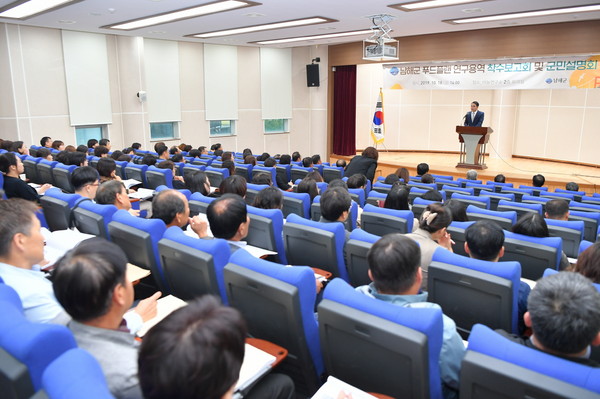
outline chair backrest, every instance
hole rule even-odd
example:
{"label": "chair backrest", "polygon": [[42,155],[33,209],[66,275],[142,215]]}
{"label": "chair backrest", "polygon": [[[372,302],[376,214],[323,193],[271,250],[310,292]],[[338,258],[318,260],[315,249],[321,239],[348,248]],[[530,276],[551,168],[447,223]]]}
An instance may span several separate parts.
{"label": "chair backrest", "polygon": [[571,201],[569,204],[569,209],[571,210],[587,212],[600,212],[600,206],[595,204],[582,202]]}
{"label": "chair backrest", "polygon": [[277,175],[275,167],[270,167],[258,166],[258,165],[252,168],[252,177],[253,177],[258,174],[264,173],[269,175],[271,179],[272,184],[276,186],[276,175]]}
{"label": "chair backrest", "polygon": [[163,238],[158,241],[158,250],[164,274],[173,295],[184,300],[190,300],[208,294],[219,296],[223,303],[227,304],[223,274],[223,269],[229,260],[230,250],[226,241],[221,239],[199,239],[188,236],[178,226],[172,226],[165,231]]}
{"label": "chair backrest", "polygon": [[283,213],[278,209],[262,209],[251,206],[247,206],[248,215],[251,221],[249,227],[248,234],[245,240],[251,245],[261,248],[277,252],[276,259],[279,263],[288,264],[284,246],[282,233],[283,229]]}
{"label": "chair backrest", "polygon": [[98,204],[92,201],[81,201],[76,208],[73,209],[73,218],[75,222],[75,226],[80,232],[110,239],[110,236],[108,232],[108,225],[112,219],[113,214],[118,210],[116,206],[112,205],[104,205]]}
{"label": "chair backrest", "polygon": [[116,167],[116,175],[120,177],[121,177],[121,179],[125,180],[127,179],[127,175],[125,169],[129,162],[125,161],[115,161]]}
{"label": "chair backrest", "polygon": [[286,218],[291,214],[295,214],[300,216],[304,218],[310,218],[310,195],[307,193],[298,193],[283,191],[284,198],[283,199],[283,206],[282,210],[283,214]]}
{"label": "chair backrest", "polygon": [[382,193],[374,190],[373,190],[371,191],[370,191],[367,198],[366,199],[366,204],[370,204],[379,207],[380,201],[382,204],[384,203],[386,198],[387,198],[387,194]]}
{"label": "chair backrest", "polygon": [[369,233],[361,229],[356,229],[351,232],[349,239],[344,246],[344,256],[350,284],[355,287],[369,284],[371,281],[368,275],[368,267],[367,254],[373,244],[381,238],[380,236]]}
{"label": "chair backrest", "polygon": [[457,178],[456,181],[461,183],[463,187],[466,187],[467,184],[482,184],[482,181],[480,180],[474,180],[463,178]]}
{"label": "chair backrest", "polygon": [[534,196],[539,196],[542,192],[546,192],[548,191],[548,187],[539,187],[524,185],[519,185],[519,188],[522,189],[531,190]]}
{"label": "chair backrest", "polygon": [[507,211],[503,212],[484,209],[470,204],[467,208],[467,215],[470,221],[487,220],[494,221],[504,229],[506,230],[510,230],[517,220],[517,213],[514,211]]}
{"label": "chair backrest", "polygon": [[69,229],[71,222],[71,210],[82,197],[77,194],[66,194],[57,188],[52,188],[46,191],[45,195],[40,198],[40,203],[43,209],[45,218],[47,222],[48,226],[51,231]]}
{"label": "chair backrest", "polygon": [[441,179],[436,178],[435,183],[437,187],[438,190],[442,190],[443,186],[446,185],[450,187],[462,187],[461,183],[453,180]]}
{"label": "chair backrest", "polygon": [[71,182],[71,178],[72,172],[78,167],[74,165],[65,165],[58,162],[52,170],[54,181],[54,185],[60,188],[64,191],[68,193],[74,193],[74,189]]}
{"label": "chair backrest", "polygon": [[318,306],[319,330],[326,370],[331,375],[345,381],[351,381],[357,388],[398,398],[442,398],[439,366],[439,358],[442,342],[442,313],[440,309],[414,308],[402,307],[371,298],[355,290],[344,281],[336,279],[326,287],[323,299]]}
{"label": "chair backrest", "polygon": [[419,220],[422,214],[429,204],[435,203],[435,201],[425,200],[419,197],[416,197],[412,203],[412,207],[411,209],[416,219]]}
{"label": "chair backrest", "polygon": [[145,188],[147,184],[146,177],[146,172],[148,169],[148,165],[142,164],[136,164],[130,161],[125,168],[125,172],[128,178],[129,179],[133,179],[142,182]]}
{"label": "chair backrest", "polygon": [[205,172],[209,180],[211,187],[219,187],[222,181],[228,177],[229,177],[229,170],[225,168],[218,168],[207,166]]}
{"label": "chair backrest", "polygon": [[506,186],[502,186],[501,190],[499,191],[502,193],[510,193],[515,195],[515,201],[520,202],[524,194],[525,195],[533,195],[533,190],[528,189],[514,188]]}
{"label": "chair backrest", "polygon": [[48,365],[64,352],[77,346],[73,334],[63,325],[34,323],[27,320],[20,309],[8,302],[0,301],[0,339],[0,347],[17,360],[27,367],[34,390],[41,389],[42,374]]}
{"label": "chair backrest", "polygon": [[344,176],[344,168],[342,167],[331,166],[327,166],[323,168],[323,177],[324,181],[328,183],[333,180],[338,179],[342,179]]}
{"label": "chair backrest", "polygon": [[587,204],[591,204],[599,206],[600,204],[600,198],[594,195],[595,196],[582,196],[581,201],[583,203]]}
{"label": "chair backrest", "polygon": [[276,174],[281,177],[279,178],[283,181],[287,182],[291,181],[291,166],[293,166],[289,164],[285,164],[283,165],[277,164],[276,167]]}
{"label": "chair backrest", "polygon": [[464,338],[469,334],[474,324],[481,323],[495,329],[503,329],[518,335],[518,297],[521,273],[521,265],[517,262],[493,262],[473,259],[443,250],[436,250],[428,270],[428,301],[440,304],[446,315],[455,321],[458,330]]}
{"label": "chair backrest", "polygon": [[541,204],[542,206],[542,212],[544,212],[546,203],[551,200],[551,198],[543,197],[532,195],[524,195],[521,199],[521,203],[526,204]]}
{"label": "chair backrest", "polygon": [[494,187],[487,185],[475,183],[467,182],[465,187],[468,188],[473,188],[474,190],[474,195],[479,196],[482,191],[485,192],[492,192],[494,191]]}
{"label": "chair backrest", "polygon": [[410,182],[408,185],[409,189],[413,188],[414,187],[426,190],[437,190],[437,185],[434,183],[428,183],[414,182]]}
{"label": "chair backrest", "polygon": [[74,348],[67,351],[51,363],[44,372],[42,378],[42,386],[44,391],[50,398],[73,399],[84,397],[92,399],[110,399],[114,398],[110,391],[103,372],[98,362],[90,353],[83,349],[78,348]]}
{"label": "chair backrest", "polygon": [[390,184],[386,184],[380,181],[378,181],[373,184],[373,191],[381,193],[386,195],[390,192],[392,185]]}
{"label": "chair backrest", "polygon": [[571,193],[563,192],[547,192],[543,191],[539,193],[541,198],[557,199],[563,199],[567,201],[573,200],[575,199],[575,195]]}
{"label": "chair backrest", "polygon": [[113,219],[108,226],[108,230],[112,241],[121,247],[127,256],[129,262],[135,265],[146,269],[151,270],[153,278],[160,290],[165,294],[170,293],[170,289],[165,277],[160,260],[158,252],[158,242],[162,237],[166,229],[166,225],[162,220],[156,219],[144,219],[133,216],[125,210],[119,210],[113,214]]}
{"label": "chair backrest", "polygon": [[490,197],[490,209],[496,211],[500,200],[515,201],[515,195],[510,193],[502,193],[491,191],[484,191],[482,190],[479,194],[479,196],[484,197]]}
{"label": "chair backrest", "polygon": [[592,242],[596,241],[597,233],[598,229],[600,225],[600,212],[586,212],[582,211],[570,210],[569,215],[569,220],[579,220],[584,222],[584,234],[583,239]]}
{"label": "chair backrest", "polygon": [[264,339],[286,348],[289,352],[287,357],[278,367],[279,371],[289,375],[294,379],[296,390],[307,396],[312,396],[321,384],[321,376],[324,371],[319,342],[317,323],[314,316],[314,310],[316,294],[314,274],[310,268],[301,266],[287,267],[256,258],[245,251],[237,251],[231,256],[230,263],[224,268],[224,277],[230,305],[242,313],[248,326],[249,334],[255,338]]}
{"label": "chair backrest", "polygon": [[579,251],[579,246],[584,234],[585,225],[583,221],[568,221],[549,219],[545,219],[551,237],[561,237],[563,242],[563,251],[568,257],[577,258]]}
{"label": "chair backrest", "polygon": [[347,281],[349,280],[344,260],[344,255],[343,250],[345,242],[345,237],[344,224],[340,222],[326,223],[317,222],[303,218],[297,215],[292,214],[287,217],[287,221],[283,228],[283,237],[286,255],[289,263],[299,265],[306,265],[323,269],[330,272],[336,277],[340,277]]}
{"label": "chair backrest", "polygon": [[368,204],[364,208],[361,217],[361,227],[367,232],[380,236],[392,233],[398,233],[402,234],[411,233],[413,229],[414,215],[412,211],[408,210],[398,210],[382,208]]}
{"label": "chair backrest", "polygon": [[53,175],[52,170],[58,163],[57,161],[50,161],[43,159],[37,163],[37,172],[40,184],[48,183],[54,185],[54,179]]}
{"label": "chair backrest", "polygon": [[23,160],[23,163],[26,177],[30,182],[39,184],[41,182],[38,173],[37,168],[37,164],[41,159],[30,156]]}
{"label": "chair backrest", "polygon": [[475,325],[470,336],[468,350],[461,366],[460,385],[460,396],[467,399],[502,398],[512,399],[523,398],[541,398],[556,399],[579,398],[583,399],[597,398],[600,391],[600,369],[578,364],[511,341],[483,325]]}
{"label": "chair backrest", "polygon": [[442,185],[442,190],[445,191],[447,196],[451,196],[456,193],[456,194],[467,195],[474,195],[474,189],[472,188],[457,187],[444,185],[443,187]]}
{"label": "chair backrest", "polygon": [[252,205],[253,204],[255,199],[259,192],[260,191],[265,188],[270,187],[267,185],[260,185],[251,183],[247,183],[247,189],[246,193],[245,200],[248,205]]}
{"label": "chair backrest", "polygon": [[186,180],[190,178],[195,172],[199,171],[203,171],[205,170],[205,166],[199,165],[195,165],[187,163],[183,166],[183,174],[184,180]]}
{"label": "chair backrest", "polygon": [[[183,194],[189,202],[189,200],[192,194],[190,190],[186,189],[179,189],[175,191],[177,191]],[[161,185],[157,187],[156,186],[155,192],[158,193],[162,191],[164,191],[172,189],[173,188],[170,188],[165,185]]]}
{"label": "chair backrest", "polygon": [[573,195],[573,199],[577,201],[581,201],[583,196],[587,195],[586,194],[585,191],[573,191],[557,188],[556,188],[554,192],[557,193],[561,193]]}
{"label": "chair backrest", "polygon": [[313,170],[312,168],[307,168],[299,166],[293,165],[291,168],[290,173],[291,181],[294,181],[298,179],[303,179],[307,174]]}
{"label": "chair backrest", "polygon": [[542,276],[546,268],[558,269],[562,254],[562,239],[558,237],[532,237],[505,231],[505,252],[502,259],[505,261],[517,261],[521,264],[522,270],[522,277],[532,280],[536,280]]}
{"label": "chair backrest", "polygon": [[206,214],[206,211],[209,204],[217,198],[205,196],[198,192],[194,192],[190,197],[189,202],[190,212],[190,216],[195,216],[201,213]]}
{"label": "chair backrest", "polygon": [[468,227],[474,223],[473,221],[462,222],[452,221],[450,225],[447,228],[447,232],[450,233],[451,237],[454,242],[453,246],[453,252],[464,256],[468,256],[464,249],[464,244],[466,240],[465,236],[465,232]]}
{"label": "chair backrest", "polygon": [[[361,188],[357,188],[353,189],[348,189],[348,191],[350,195],[352,200],[358,203],[358,204],[361,208],[364,207],[366,198],[365,190]],[[321,188],[321,192],[323,191]]]}
{"label": "chair backrest", "polygon": [[235,163],[235,175],[237,175],[242,177],[247,181],[251,181],[252,175],[253,165],[251,164]]}
{"label": "chair backrest", "polygon": [[536,212],[543,216],[543,208],[542,204],[538,203],[525,203],[509,201],[504,200],[500,200],[498,203],[497,210],[502,212],[507,211],[515,211],[517,214],[517,219],[524,215],[528,213],[534,213]]}
{"label": "chair backrest", "polygon": [[170,169],[161,169],[153,165],[149,166],[146,172],[146,183],[145,187],[151,189],[155,189],[159,186],[163,185],[169,188],[173,188],[172,179],[173,181],[173,171]]}
{"label": "chair backrest", "polygon": [[490,209],[490,198],[485,196],[481,196],[465,195],[457,193],[453,193],[451,198],[457,200],[466,204],[467,206],[472,205],[482,208],[486,209]]}

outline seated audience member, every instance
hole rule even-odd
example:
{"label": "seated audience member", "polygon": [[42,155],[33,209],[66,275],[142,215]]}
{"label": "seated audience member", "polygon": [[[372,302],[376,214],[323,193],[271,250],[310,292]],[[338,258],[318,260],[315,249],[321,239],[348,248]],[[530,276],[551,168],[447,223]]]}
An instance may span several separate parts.
{"label": "seated audience member", "polygon": [[127,147],[122,150],[122,152],[123,154],[132,156],[135,155],[135,149],[132,147]]}
{"label": "seated audience member", "polygon": [[540,174],[537,174],[533,176],[532,181],[532,185],[535,187],[543,187],[545,183],[545,178],[544,176]]}
{"label": "seated audience member", "polygon": [[97,204],[113,205],[117,207],[117,209],[122,209],[126,210],[131,214],[138,217],[141,211],[133,209],[129,198],[127,190],[121,181],[111,180],[112,181],[107,181],[101,184],[98,188],[95,198]]}
{"label": "seated audience member", "polygon": [[117,151],[113,151],[112,154],[109,155],[109,157],[116,161],[117,161],[120,156],[123,155],[123,152],[119,150],[115,150]]}
{"label": "seated audience member", "polygon": [[422,195],[421,198],[425,200],[439,202],[441,203],[443,200],[442,194],[437,190],[433,189],[429,190]]}
{"label": "seated audience member", "polygon": [[210,203],[206,213],[212,234],[216,238],[221,238],[227,240],[232,253],[243,247],[246,243],[242,241],[248,234],[250,219],[247,213],[246,203],[240,196],[231,194],[225,194]]}
{"label": "seated audience member", "polygon": [[453,252],[451,237],[446,228],[452,221],[452,215],[450,210],[437,203],[432,203],[427,206],[420,219],[418,228],[412,233],[405,235],[419,244],[421,257],[420,265],[423,271],[423,289],[427,290],[427,277],[428,267],[431,262],[433,254],[437,248],[443,248]]}
{"label": "seated audience member", "polygon": [[191,149],[188,153],[188,157],[195,158],[200,158],[201,154],[202,155],[200,151],[197,149]]}
{"label": "seated audience member", "polygon": [[[528,212],[519,218],[512,228],[512,232],[533,237],[548,237],[550,236],[547,224],[542,216],[538,213],[530,213]],[[560,263],[559,270],[566,270],[569,266],[569,262],[567,257],[563,251]]]}
{"label": "seated audience member", "polygon": [[376,148],[372,147],[367,147],[362,153],[361,155],[354,156],[346,167],[345,176],[351,176],[355,174],[362,174],[366,176],[368,180],[373,182],[375,179],[375,172],[377,168],[377,163],[379,154]]}
{"label": "seated audience member", "polygon": [[171,156],[177,154],[179,154],[181,150],[180,149],[178,146],[171,146],[169,149],[169,155]]}
{"label": "seated audience member", "polygon": [[142,146],[141,143],[135,142],[133,144],[132,142],[131,148],[135,149],[134,150],[134,151],[137,150],[141,149]]}
{"label": "seated audience member", "polygon": [[328,188],[333,188],[338,187],[342,188],[346,191],[348,191],[348,187],[346,183],[346,182],[341,179],[334,179],[328,183]]}
{"label": "seated audience member", "polygon": [[469,180],[477,180],[478,174],[476,170],[470,169],[472,170],[467,171],[466,175],[466,179]]}
{"label": "seated audience member", "polygon": [[505,176],[503,174],[499,174],[494,177],[494,182],[499,183],[505,183],[506,181]]}
{"label": "seated audience member", "polygon": [[220,151],[218,150],[222,151],[222,147],[221,143],[216,143],[211,146],[211,151]]}
{"label": "seated audience member", "polygon": [[282,165],[290,165],[291,161],[291,156],[288,154],[282,154],[279,160],[279,164]]}
{"label": "seated audience member", "polygon": [[429,172],[429,165],[426,163],[421,163],[417,165],[416,172],[417,172],[417,176],[420,177]]}
{"label": "seated audience member", "polygon": [[252,205],[257,208],[266,209],[282,209],[283,205],[283,196],[282,192],[278,188],[270,186],[264,189],[260,190],[256,196]]}
{"label": "seated audience member", "polygon": [[401,210],[410,210],[409,201],[408,202],[409,195],[409,191],[404,184],[398,182],[392,185],[392,187],[386,197],[383,207],[388,209]]}
{"label": "seated audience member", "polygon": [[116,163],[114,159],[106,157],[108,158],[102,158],[98,160],[97,167],[98,172],[100,176],[100,182],[102,183],[107,181],[116,180],[121,180],[120,176],[116,175]]}
{"label": "seated audience member", "polygon": [[570,270],[580,274],[590,279],[594,284],[600,284],[600,242],[596,242],[581,253],[579,254],[576,264],[571,267]]}
{"label": "seated audience member", "polygon": [[252,150],[249,148],[245,148],[242,152],[242,158],[245,158],[247,156],[252,155]]}
{"label": "seated audience member", "polygon": [[128,163],[132,161],[132,157],[129,155],[124,154],[118,157],[117,161],[121,162],[123,161]]}
{"label": "seated audience member", "polygon": [[[466,253],[472,258],[486,261],[497,262],[504,254],[504,241],[505,237],[504,232],[500,226],[496,223],[491,221],[482,220],[475,223],[468,227],[465,231],[465,241],[464,248]],[[527,309],[527,299],[530,293],[531,289],[528,284],[520,281],[518,296],[518,310],[519,332],[523,333],[525,329],[523,322],[523,316]]]}
{"label": "seated audience member", "polygon": [[241,198],[245,198],[247,190],[247,184],[246,179],[238,175],[233,175],[223,180],[220,184],[219,188],[219,192],[221,195],[226,194],[234,194],[240,196]]}
{"label": "seated audience member", "polygon": [[200,151],[201,155],[208,155],[208,151],[206,146],[199,146],[198,149]]}
{"label": "seated audience member", "polygon": [[244,158],[244,164],[251,164],[252,166],[256,166],[256,157],[252,156],[253,155],[249,155]]}
{"label": "seated audience member", "polygon": [[67,165],[86,166],[88,166],[88,162],[86,154],[81,152],[75,151],[76,152],[71,152],[67,154]]}
{"label": "seated audience member", "polygon": [[45,136],[40,139],[40,146],[43,147],[47,148],[51,148],[52,144],[52,140],[51,137]]}
{"label": "seated audience member", "polygon": [[304,177],[312,178],[311,179],[318,183],[320,182],[324,182],[324,180],[322,176],[317,170],[314,170],[310,172]]}
{"label": "seated audience member", "polygon": [[157,164],[157,159],[154,155],[150,154],[145,154],[143,157],[141,163],[150,166]]}
{"label": "seated audience member", "polygon": [[547,202],[545,206],[545,217],[549,219],[560,220],[568,221],[569,215],[569,204],[566,200],[558,199],[554,199]]}
{"label": "seated audience member", "polygon": [[400,178],[394,173],[387,175],[384,181],[384,184],[392,185],[395,183],[400,181]]}
{"label": "seated audience member", "polygon": [[101,158],[108,157],[108,153],[109,151],[107,147],[99,145],[97,145],[94,149],[94,156],[97,157]]}
{"label": "seated audience member", "polygon": [[77,146],[76,151],[79,152],[83,153],[87,155],[88,149],[88,147],[87,146],[82,144],[82,145]]}
{"label": "seated audience member", "polygon": [[223,162],[229,160],[233,161],[233,153],[230,151],[226,151],[222,153],[221,159]]}
{"label": "seated audience member", "polygon": [[364,175],[360,174],[355,174],[351,176],[350,176],[347,181],[347,185],[349,189],[354,189],[359,188],[364,189],[366,185],[367,181],[366,177]]}
{"label": "seated audience member", "polygon": [[435,179],[431,174],[427,173],[421,176],[421,182],[426,184],[430,184],[435,183]]}
{"label": "seated audience member", "polygon": [[302,158],[300,153],[297,151],[296,151],[292,153],[291,158],[292,162],[300,162]]}
{"label": "seated audience member", "polygon": [[85,198],[94,199],[99,185],[100,177],[98,172],[95,168],[88,166],[77,168],[72,172],[71,178],[71,182],[73,186],[75,193],[80,195]]}
{"label": "seated audience member", "polygon": [[158,148],[160,148],[162,146],[166,146],[164,142],[161,141],[154,144],[154,152],[158,153]]}
{"label": "seated audience member", "polygon": [[[68,325],[73,334],[78,346],[93,355],[101,366],[111,393],[117,398],[142,398],[137,376],[137,360],[138,344],[129,330],[122,328],[123,317],[132,305],[134,298],[134,291],[132,283],[127,276],[127,257],[119,246],[102,238],[97,237],[82,242],[57,262],[53,275],[53,287],[57,300],[72,318]],[[156,315],[156,300],[162,294],[158,291],[152,298],[150,313]]]}
{"label": "seated audience member", "polygon": [[222,162],[221,168],[224,168],[228,170],[229,174],[229,176],[231,176],[235,175],[235,163],[230,159],[229,159]]}
{"label": "seated audience member", "polygon": [[152,219],[159,219],[163,221],[167,227],[176,226],[182,228],[189,224],[192,231],[200,237],[205,237],[207,234],[207,223],[196,216],[190,219],[190,211],[188,201],[184,194],[176,190],[163,190],[154,196],[152,202]]}
{"label": "seated audience member", "polygon": [[[290,189],[292,187],[286,179],[287,178],[282,177],[281,174],[276,174],[276,183],[278,187],[282,190],[286,191]],[[270,157],[265,160],[264,161],[264,167],[276,167],[277,163],[275,159],[271,157]]]}
{"label": "seated audience member", "polygon": [[338,159],[336,162],[335,166],[338,167],[346,168],[347,163],[346,160],[342,159]]}
{"label": "seated audience member", "polygon": [[40,147],[37,151],[37,157],[50,161],[53,161],[52,153],[45,147],[41,148]]}
{"label": "seated audience member", "polygon": [[191,145],[184,145],[184,147],[182,151],[189,153],[193,148]]}
{"label": "seated audience member", "polygon": [[575,192],[579,191],[579,186],[577,183],[573,182],[568,182],[565,187],[566,190],[571,191],[575,191]]}
{"label": "seated audience member", "polygon": [[271,174],[261,172],[254,175],[251,182],[253,184],[263,185],[267,185],[271,186],[272,185]]}
{"label": "seated audience member", "polygon": [[[218,300],[210,296],[204,296],[173,312],[149,331],[145,336],[139,351],[138,365],[139,373],[139,382],[145,399],[177,398],[182,399],[213,398],[231,398],[237,382],[244,356],[247,328],[242,316],[236,309],[221,305]],[[269,373],[256,384],[244,397],[250,399],[291,399],[294,395],[294,385],[290,378],[284,375]]]}
{"label": "seated audience member", "polygon": [[[347,190],[339,187],[329,187],[321,196],[320,200],[321,216],[319,222],[326,223],[342,222],[343,224],[347,220],[350,214],[350,209],[352,201],[350,195]],[[346,242],[349,238],[350,234],[349,230],[345,230],[345,234]]]}
{"label": "seated audience member", "polygon": [[59,153],[55,154],[55,158],[54,160],[58,162],[63,164],[67,164],[69,161],[69,155],[70,153],[66,151],[60,151]]}
{"label": "seated audience member", "polygon": [[59,151],[63,151],[65,150],[65,146],[64,142],[59,140],[56,140],[52,142],[51,148],[56,150]]}
{"label": "seated audience member", "polygon": [[[177,146],[181,152],[186,151],[186,147],[188,147],[185,143],[182,143],[178,146]],[[190,147],[192,146],[188,146]]]}
{"label": "seated audience member", "polygon": [[172,161],[175,163],[184,162],[185,164],[186,160],[183,155],[184,154],[179,153],[177,154],[176,154],[171,157],[171,161]]}
{"label": "seated audience member", "polygon": [[311,204],[315,197],[319,195],[319,191],[316,182],[311,178],[305,176],[296,187],[296,193],[308,193],[310,196],[310,202]]}
{"label": "seated audience member", "polygon": [[6,150],[7,151],[11,151],[12,143],[12,141],[8,140],[4,140],[0,139],[0,149]]}
{"label": "seated audience member", "polygon": [[451,210],[452,216],[452,221],[462,222],[469,221],[468,217],[466,212],[467,206],[464,202],[459,201],[455,199],[450,199],[444,202],[443,206]]}
{"label": "seated audience member", "polygon": [[156,153],[158,154],[158,158],[164,160],[168,160],[170,155],[168,150],[167,146],[163,144],[156,147]]}
{"label": "seated audience member", "polygon": [[202,171],[196,171],[189,177],[185,181],[186,188],[190,190],[192,193],[197,192],[201,194],[206,196],[210,194],[210,184],[207,175]]}
{"label": "seated audience member", "polygon": [[214,149],[213,155],[217,157],[221,157],[223,152],[223,150],[219,149],[215,150]]}
{"label": "seated audience member", "polygon": [[302,166],[306,168],[313,167],[312,157],[306,157],[302,159]]}
{"label": "seated audience member", "polygon": [[87,143],[88,150],[89,149],[94,148],[98,146],[99,145],[98,140],[94,139],[89,139]]}
{"label": "seated audience member", "polygon": [[25,145],[23,141],[14,141],[12,145],[11,151],[15,152],[21,155],[29,155],[29,150],[27,146]]}
{"label": "seated audience member", "polygon": [[408,183],[410,181],[409,170],[403,167],[402,168],[398,168],[395,173],[399,178],[403,180],[404,183]]}
{"label": "seated audience member", "polygon": [[24,167],[21,159],[11,152],[0,154],[0,170],[4,175],[4,182],[2,187],[7,198],[20,198],[32,201],[37,201],[39,198],[38,192],[43,193],[53,186],[49,184],[44,184],[37,191],[20,178],[20,175],[24,173]]}
{"label": "seated audience member", "polygon": [[316,154],[311,157],[313,165],[315,165],[322,164],[321,157],[319,154]]}
{"label": "seated audience member", "polygon": [[[367,260],[369,267],[368,273],[372,283],[368,285],[357,287],[356,290],[370,297],[399,306],[413,308],[440,308],[439,305],[427,301],[427,292],[421,291],[423,277],[422,270],[419,266],[421,257],[419,246],[413,241],[400,234],[388,234],[374,243],[367,255]],[[465,353],[465,348],[453,320],[443,314],[443,341],[439,361],[444,397],[449,398],[457,397],[457,391],[459,387],[459,381],[460,365]]]}
{"label": "seated audience member", "polygon": [[160,169],[170,169],[172,172],[172,184],[173,188],[178,190],[186,188],[184,178],[181,176],[177,176],[174,162],[170,160],[165,160],[165,161],[155,164],[156,167]]}
{"label": "seated audience member", "polygon": [[110,151],[112,147],[109,139],[103,138],[104,139],[100,139],[98,143],[100,147],[101,146],[104,146]]}
{"label": "seated audience member", "polygon": [[72,145],[68,145],[65,147],[65,151],[68,152],[75,152],[76,150],[76,148]]}
{"label": "seated audience member", "polygon": [[600,294],[588,279],[576,273],[562,272],[542,278],[538,281],[528,297],[528,310],[524,316],[524,324],[532,329],[532,336],[524,339],[501,330],[496,331],[513,341],[531,348],[539,350],[561,358],[592,367],[600,367],[600,363],[589,358],[591,347],[600,345]]}

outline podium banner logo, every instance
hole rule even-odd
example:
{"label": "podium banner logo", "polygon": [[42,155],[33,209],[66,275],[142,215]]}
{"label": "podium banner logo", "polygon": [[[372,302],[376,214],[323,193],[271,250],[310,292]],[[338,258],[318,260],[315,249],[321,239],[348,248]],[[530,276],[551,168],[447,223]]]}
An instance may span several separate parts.
{"label": "podium banner logo", "polygon": [[576,56],[491,60],[457,61],[449,61],[422,63],[399,63],[383,65],[383,80],[385,89],[399,89],[417,90],[421,89],[458,90],[483,89],[537,89],[600,88],[600,55],[592,56]]}

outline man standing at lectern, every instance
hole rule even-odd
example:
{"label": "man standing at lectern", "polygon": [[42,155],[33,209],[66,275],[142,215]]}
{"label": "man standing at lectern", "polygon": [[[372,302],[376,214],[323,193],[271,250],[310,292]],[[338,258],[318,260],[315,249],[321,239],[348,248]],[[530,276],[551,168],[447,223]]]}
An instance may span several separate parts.
{"label": "man standing at lectern", "polygon": [[479,103],[478,101],[473,101],[470,105],[471,111],[466,114],[464,120],[465,118],[464,126],[472,126],[481,127],[483,123],[484,119],[484,112],[478,111]]}

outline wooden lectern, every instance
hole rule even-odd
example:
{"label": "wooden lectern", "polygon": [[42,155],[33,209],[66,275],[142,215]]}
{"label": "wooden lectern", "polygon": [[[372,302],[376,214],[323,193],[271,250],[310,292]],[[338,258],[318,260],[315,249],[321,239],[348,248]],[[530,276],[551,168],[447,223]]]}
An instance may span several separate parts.
{"label": "wooden lectern", "polygon": [[484,161],[486,145],[489,139],[489,134],[493,132],[492,128],[488,127],[460,126],[456,126],[456,131],[459,135],[459,140],[461,145],[459,162],[456,167],[460,168],[477,169],[483,169],[487,168]]}

